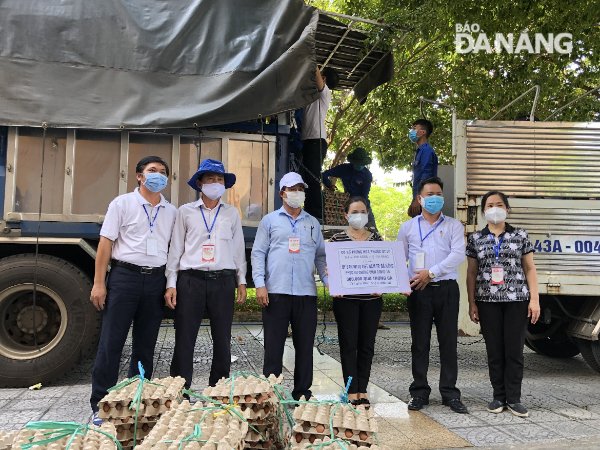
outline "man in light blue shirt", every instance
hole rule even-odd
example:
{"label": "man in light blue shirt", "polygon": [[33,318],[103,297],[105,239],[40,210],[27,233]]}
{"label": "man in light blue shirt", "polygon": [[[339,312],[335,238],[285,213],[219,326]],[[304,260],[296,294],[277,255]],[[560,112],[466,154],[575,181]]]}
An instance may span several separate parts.
{"label": "man in light blue shirt", "polygon": [[460,296],[457,282],[458,268],[465,258],[465,248],[464,227],[457,219],[444,216],[441,212],[444,202],[442,181],[435,176],[422,181],[418,191],[417,199],[422,207],[422,213],[402,225],[398,234],[398,240],[403,244],[408,263],[409,274],[413,291],[408,300],[412,342],[411,348],[413,381],[409,389],[411,397],[408,408],[412,410],[419,410],[428,403],[431,390],[427,380],[432,324],[435,323],[438,339],[441,366],[439,386],[443,404],[448,406],[456,413],[468,413],[467,409],[460,400],[460,390],[456,388],[457,374],[457,339],[459,300]]}
{"label": "man in light blue shirt", "polygon": [[280,195],[283,200],[283,207],[263,217],[258,228],[251,255],[253,281],[256,287],[256,296],[263,309],[264,342],[265,350],[263,372],[265,376],[272,374],[279,376],[282,371],[283,355],[288,326],[291,322],[295,352],[294,387],[292,394],[297,401],[302,395],[308,399],[312,394],[310,390],[313,378],[313,349],[317,318],[317,296],[314,272],[315,265],[322,280],[327,285],[324,240],[317,220],[302,209],[305,197],[304,191],[307,186],[299,174],[291,172],[284,175],[280,182]]}

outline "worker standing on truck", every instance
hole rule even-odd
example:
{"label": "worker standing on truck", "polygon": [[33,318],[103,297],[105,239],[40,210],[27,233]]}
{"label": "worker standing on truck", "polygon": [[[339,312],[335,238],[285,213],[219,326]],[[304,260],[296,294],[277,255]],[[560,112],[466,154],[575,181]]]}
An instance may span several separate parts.
{"label": "worker standing on truck", "polygon": [[412,128],[409,130],[408,137],[415,147],[415,155],[413,160],[412,183],[413,200],[409,208],[408,213],[409,217],[415,217],[421,213],[421,206],[417,198],[419,194],[419,186],[423,180],[433,177],[437,177],[438,165],[438,158],[433,148],[429,143],[429,138],[433,131],[433,125],[429,120],[423,119],[419,119],[412,123]]}
{"label": "worker standing on truck", "polygon": [[327,284],[324,241],[318,221],[302,209],[307,185],[299,174],[291,172],[284,175],[280,182],[280,195],[283,200],[283,207],[263,217],[258,227],[252,251],[252,274],[256,289],[257,302],[263,307],[264,345],[265,350],[263,372],[265,376],[272,374],[279,376],[282,371],[283,355],[288,326],[291,323],[295,353],[295,361],[293,398],[297,400],[304,395],[308,400],[312,394],[310,390],[313,378],[313,349],[317,320],[317,294],[314,273],[315,265],[323,282]]}
{"label": "worker standing on truck", "polygon": [[[138,374],[138,362],[142,362],[147,378],[152,376],[154,351],[163,314],[164,301],[163,297],[166,283],[165,268],[169,244],[177,210],[160,193],[168,184],[169,168],[166,162],[157,156],[149,156],[140,160],[135,168],[138,186],[134,191],[117,197],[110,204],[101,229],[95,264],[94,284],[91,293],[90,300],[103,315],[101,332],[92,377],[91,407],[94,413],[93,422],[97,425],[103,422],[97,417],[98,403],[106,394],[108,389],[116,384],[123,347],[133,322],[131,362],[128,373],[129,378]],[[109,261],[112,270],[106,278]]]}
{"label": "worker standing on truck", "polygon": [[528,417],[528,412],[525,406],[521,404],[521,391],[524,363],[523,352],[528,319],[535,325],[540,315],[540,308],[536,269],[533,258],[534,248],[525,230],[511,226],[506,221],[509,205],[507,195],[498,191],[490,191],[483,196],[481,203],[481,210],[488,224],[482,230],[469,235],[466,253],[468,258],[467,285],[470,318],[473,322],[481,324],[481,329],[486,345],[490,380],[493,388],[493,399],[488,405],[487,410],[492,413],[501,413],[506,407],[513,414],[520,417]]}
{"label": "worker standing on truck", "polygon": [[399,230],[398,239],[403,245],[408,264],[412,292],[408,299],[408,308],[411,326],[412,382],[409,389],[411,398],[407,409],[419,410],[429,403],[430,387],[427,379],[432,325],[436,325],[441,365],[439,387],[443,404],[450,407],[455,413],[468,413],[467,409],[460,400],[461,392],[456,386],[458,370],[457,351],[458,318],[460,294],[457,282],[458,270],[465,258],[464,228],[460,221],[443,215],[441,211],[444,203],[443,190],[443,183],[438,177],[422,180],[417,198],[422,207],[423,213],[404,223]]}
{"label": "worker standing on truck", "polygon": [[301,139],[303,144],[302,151],[302,163],[304,167],[304,177],[308,186],[305,211],[317,219],[322,219],[322,210],[321,175],[322,165],[327,153],[327,133],[325,123],[327,113],[332,97],[331,91],[336,87],[339,81],[339,76],[334,68],[326,67],[322,71],[316,70],[316,85],[319,92],[317,100],[305,107],[302,120]]}
{"label": "worker standing on truck", "polygon": [[208,382],[213,387],[220,378],[229,376],[231,360],[231,331],[236,291],[238,304],[246,300],[246,269],[245,246],[240,216],[236,208],[223,202],[222,195],[235,184],[236,178],[233,173],[226,173],[222,162],[210,159],[202,161],[197,171],[187,183],[202,194],[199,200],[181,206],[178,210],[167,262],[167,289],[164,298],[168,307],[175,310],[175,347],[170,372],[171,376],[184,376],[186,388],[190,388],[193,374],[193,357],[195,344],[201,322],[205,314],[209,318],[213,345],[213,358]]}

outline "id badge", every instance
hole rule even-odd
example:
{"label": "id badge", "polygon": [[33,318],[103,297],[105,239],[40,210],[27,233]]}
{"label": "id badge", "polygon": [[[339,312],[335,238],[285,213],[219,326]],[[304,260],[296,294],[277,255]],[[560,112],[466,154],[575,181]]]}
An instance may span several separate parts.
{"label": "id badge", "polygon": [[289,237],[288,246],[289,253],[300,253],[300,238],[298,237]]}
{"label": "id badge", "polygon": [[414,269],[417,270],[421,270],[425,268],[425,253],[423,252],[417,252],[415,255],[415,265]]}
{"label": "id badge", "polygon": [[210,263],[215,263],[215,245],[209,241],[208,241],[202,244],[202,262],[212,264]]}
{"label": "id badge", "polygon": [[157,240],[153,237],[148,237],[147,241],[146,252],[147,256],[158,256],[158,245]]}
{"label": "id badge", "polygon": [[501,266],[497,265],[493,265],[491,269],[492,271],[492,278],[491,280],[492,284],[497,285],[504,284],[504,268]]}

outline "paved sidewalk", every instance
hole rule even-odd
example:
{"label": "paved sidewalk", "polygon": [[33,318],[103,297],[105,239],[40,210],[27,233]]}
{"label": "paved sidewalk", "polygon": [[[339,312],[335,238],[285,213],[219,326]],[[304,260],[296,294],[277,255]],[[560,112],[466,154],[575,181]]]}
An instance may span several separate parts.
{"label": "paved sidewalk", "polygon": [[[391,330],[379,331],[369,393],[374,403],[374,410],[379,417],[381,441],[391,448],[458,448],[469,446],[504,448],[600,448],[600,377],[585,365],[580,357],[564,360],[557,360],[540,356],[527,350],[523,401],[530,409],[530,419],[517,418],[506,412],[499,415],[488,414],[484,409],[491,393],[487,371],[484,343],[475,338],[460,338],[459,355],[459,383],[464,401],[471,411],[470,415],[457,415],[442,405],[436,387],[439,374],[439,357],[433,340],[430,375],[433,391],[430,406],[420,412],[407,412],[405,403],[410,379],[410,331],[408,325],[394,325]],[[88,358],[67,376],[39,391],[23,389],[0,389],[0,429],[18,429],[30,420],[54,420],[86,422],[90,416],[89,400],[92,359]],[[317,330],[320,354],[315,348],[315,372],[314,393],[322,399],[339,394],[342,382],[336,326],[328,325],[324,333],[321,324]],[[263,358],[261,325],[234,326],[232,337],[233,370],[246,370],[261,373]],[[211,341],[207,327],[202,327],[196,346],[194,388],[200,390],[206,386],[211,357]],[[174,329],[167,324],[161,328],[156,354],[155,376],[167,376],[174,344]],[[289,339],[284,358],[284,386],[292,390],[293,350]],[[121,376],[125,378],[129,360],[123,358]],[[124,353],[129,354],[129,342]]]}

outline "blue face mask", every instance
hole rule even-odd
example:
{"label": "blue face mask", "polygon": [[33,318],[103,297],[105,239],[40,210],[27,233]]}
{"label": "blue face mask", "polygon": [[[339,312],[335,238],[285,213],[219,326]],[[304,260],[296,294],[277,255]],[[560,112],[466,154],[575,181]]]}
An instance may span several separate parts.
{"label": "blue face mask", "polygon": [[425,210],[431,214],[436,214],[442,210],[444,203],[444,197],[435,195],[432,196],[422,197],[421,205]]}
{"label": "blue face mask", "polygon": [[353,166],[356,171],[360,171],[365,167],[364,165],[354,164],[353,165]]}
{"label": "blue face mask", "polygon": [[143,174],[145,177],[144,186],[149,190],[156,193],[162,191],[167,185],[168,180],[167,176],[157,172],[151,172]]}
{"label": "blue face mask", "polygon": [[411,142],[415,143],[418,141],[417,130],[413,129],[409,130],[408,136]]}

